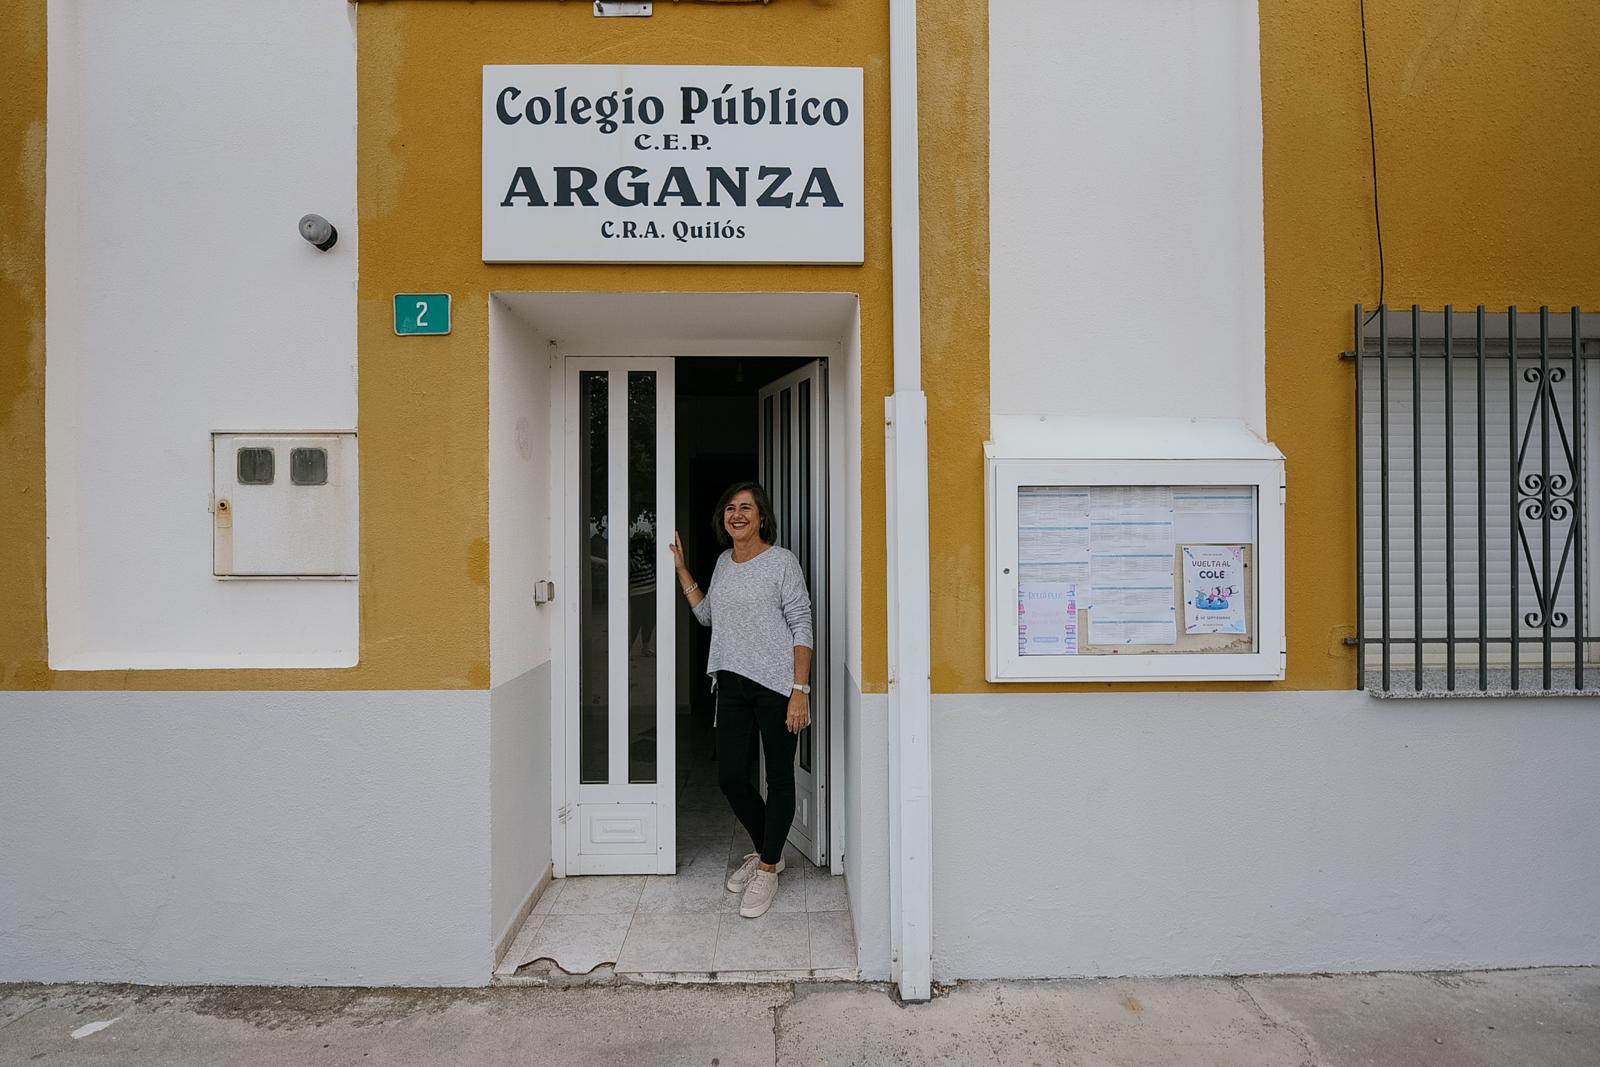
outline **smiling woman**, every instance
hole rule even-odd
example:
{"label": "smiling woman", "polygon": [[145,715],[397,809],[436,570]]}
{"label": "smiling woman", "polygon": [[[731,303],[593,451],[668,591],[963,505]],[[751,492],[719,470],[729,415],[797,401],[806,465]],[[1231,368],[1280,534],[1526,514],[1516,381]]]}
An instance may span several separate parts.
{"label": "smiling woman", "polygon": [[[811,602],[800,563],[791,552],[774,544],[778,524],[768,494],[758,482],[737,482],[724,491],[713,516],[713,528],[726,549],[718,558],[709,589],[703,594],[684,562],[681,542],[676,536],[672,547],[678,578],[698,622],[713,629],[707,668],[717,693],[716,733],[720,787],[755,846],[727,881],[729,891],[744,893],[739,914],[750,919],[766,913],[775,898],[784,845],[795,816],[796,796],[794,764],[799,733],[810,724],[810,681],[813,638]],[[747,758],[758,732],[766,767],[766,799],[749,783]]]}

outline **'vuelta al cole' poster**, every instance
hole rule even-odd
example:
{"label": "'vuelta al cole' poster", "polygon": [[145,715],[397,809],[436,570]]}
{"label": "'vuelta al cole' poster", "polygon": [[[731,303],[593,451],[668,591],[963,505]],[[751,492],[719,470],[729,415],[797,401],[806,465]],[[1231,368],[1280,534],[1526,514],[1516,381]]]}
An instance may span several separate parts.
{"label": "'vuelta al cole' poster", "polygon": [[1185,634],[1245,634],[1247,630],[1244,595],[1244,550],[1242,546],[1218,545],[1183,546],[1185,610]]}

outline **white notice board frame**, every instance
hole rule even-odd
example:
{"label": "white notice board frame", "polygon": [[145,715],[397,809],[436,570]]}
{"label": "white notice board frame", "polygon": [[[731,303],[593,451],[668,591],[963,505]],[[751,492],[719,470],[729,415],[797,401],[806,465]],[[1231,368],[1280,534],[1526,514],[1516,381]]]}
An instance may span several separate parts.
{"label": "white notice board frame", "polygon": [[[1276,449],[1250,434],[1250,441],[1225,458],[1116,458],[1070,459],[1018,456],[992,442],[986,445],[986,557],[988,574],[986,675],[991,682],[1281,680],[1286,667],[1285,602],[1284,463]],[[1256,490],[1257,529],[1254,550],[1255,596],[1255,652],[1130,653],[1109,655],[1020,656],[1018,648],[1018,491],[1024,486],[1165,486],[1182,487],[1251,486]]]}

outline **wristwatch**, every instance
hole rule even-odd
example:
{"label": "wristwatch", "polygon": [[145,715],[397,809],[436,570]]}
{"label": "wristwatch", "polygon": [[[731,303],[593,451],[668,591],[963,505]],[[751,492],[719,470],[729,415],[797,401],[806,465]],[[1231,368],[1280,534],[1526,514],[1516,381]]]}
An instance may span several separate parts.
{"label": "wristwatch", "polygon": [[804,684],[796,682],[792,684],[792,690],[796,690],[804,694],[809,695],[811,692],[811,686],[808,684]]}

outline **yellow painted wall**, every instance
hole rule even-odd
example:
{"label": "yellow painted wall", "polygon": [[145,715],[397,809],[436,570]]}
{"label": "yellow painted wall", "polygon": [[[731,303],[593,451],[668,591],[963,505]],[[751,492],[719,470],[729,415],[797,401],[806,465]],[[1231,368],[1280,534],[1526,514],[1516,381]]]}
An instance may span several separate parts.
{"label": "yellow painted wall", "polygon": [[923,385],[929,405],[932,686],[935,693],[972,691],[984,687],[986,568],[983,445],[989,436],[989,93],[987,4],[919,3],[919,67],[923,314]]}
{"label": "yellow painted wall", "polygon": [[[887,2],[784,1],[768,5],[657,4],[652,19],[595,20],[585,5],[549,3],[363,3],[359,25],[363,489],[363,529],[385,514],[400,520],[446,487],[408,487],[388,481],[384,495],[373,493],[373,467],[387,433],[398,447],[418,447],[418,431],[449,430],[462,445],[461,470],[486,485],[486,406],[486,393],[487,293],[496,289],[628,291],[854,291],[861,296],[862,346],[863,688],[880,692],[887,688],[882,400],[892,388],[888,54]],[[478,254],[479,89],[482,64],[519,62],[568,63],[843,65],[864,67],[866,102],[866,257],[862,267],[483,265]],[[969,573],[982,565],[981,446],[988,429],[987,39],[985,9],[959,0],[924,0],[919,10],[925,387],[929,394],[933,463],[934,573]],[[415,425],[423,411],[385,390],[416,391],[416,342],[392,337],[388,300],[393,291],[435,288],[456,294],[456,334],[438,341],[437,369],[426,385],[460,398],[459,417]],[[435,530],[447,559],[472,530],[458,520]],[[486,534],[488,516],[480,493],[470,503],[471,528]],[[975,542],[961,516],[979,520]]]}
{"label": "yellow painted wall", "polygon": [[[43,257],[45,0],[19,0],[18,31],[0,41],[0,68],[7,91],[0,107],[5,166],[3,307],[8,320],[33,327],[0,333],[0,397],[4,554],[0,564],[0,682],[6,688],[268,689],[479,688],[488,686],[487,495],[487,302],[491,290],[847,290],[861,294],[864,689],[881,692],[887,686],[882,399],[891,389],[888,20],[886,0],[781,0],[768,6],[659,3],[652,19],[596,20],[587,4],[506,0],[460,3],[396,0],[361,3],[358,14],[359,428],[362,440],[361,662],[350,670],[50,672],[46,666],[43,485]],[[866,262],[860,267],[484,265],[479,252],[480,77],[484,63],[564,63],[847,65],[865,68]],[[971,573],[981,562],[981,443],[987,433],[987,44],[984,11],[962,0],[927,0],[920,6],[926,387],[931,399],[935,513],[965,519],[934,524],[935,573]],[[454,294],[455,332],[444,338],[396,339],[391,330],[391,295],[420,289]],[[981,609],[981,588],[962,593]]]}
{"label": "yellow painted wall", "polygon": [[0,689],[35,689],[49,683],[44,643],[45,477],[44,452],[44,227],[46,87],[46,0],[17,0],[7,5],[8,31],[0,37],[0,325],[0,458]]}
{"label": "yellow painted wall", "polygon": [[[46,355],[44,246],[47,0],[15,0],[8,8],[7,33],[0,36],[0,321],[8,325],[0,331],[0,689],[346,689],[486,687],[488,683],[486,557],[481,539],[483,440],[465,448],[453,439],[440,451],[396,442],[391,432],[405,410],[433,407],[417,445],[436,445],[442,434],[426,430],[470,410],[482,422],[482,377],[442,390],[419,374],[406,386],[380,375],[362,381],[363,482],[363,500],[361,665],[350,670],[51,671],[47,666],[45,541],[44,372]],[[389,481],[405,481],[404,494],[420,483],[436,492],[402,519]],[[476,486],[446,466],[465,455],[478,473]],[[463,515],[470,536],[458,537],[451,513]]]}
{"label": "yellow painted wall", "polygon": [[[361,400],[363,467],[363,646],[372,648],[374,626],[400,640],[433,633],[438,594],[459,598],[464,647],[448,648],[448,661],[486,662],[488,606],[484,571],[450,565],[475,559],[487,536],[487,302],[493,290],[696,291],[851,291],[861,294],[865,467],[864,538],[867,684],[884,679],[884,575],[881,398],[889,390],[890,334],[887,6],[875,3],[784,3],[761,5],[659,4],[649,19],[596,19],[587,4],[536,2],[401,2],[361,3],[358,22]],[[865,266],[587,265],[485,265],[480,254],[481,67],[498,63],[770,64],[859,66],[865,69],[866,228]],[[451,291],[455,309],[454,334],[426,341],[393,337],[390,319],[394,291]],[[442,448],[437,477],[419,481],[402,475],[408,456],[425,460]],[[443,561],[403,584],[382,581],[387,569],[415,565]],[[424,515],[421,545],[380,531],[403,530]]]}
{"label": "yellow painted wall", "polygon": [[[1600,6],[1589,0],[1549,0],[1527,5],[1478,0],[1412,0],[1367,5],[1388,299],[1391,306],[1585,306],[1600,309],[1600,82],[1593,70],[1600,48]],[[1353,368],[1336,357],[1351,346],[1353,304],[1379,298],[1358,7],[1347,0],[1277,0],[1261,4],[1267,312],[1268,432],[1287,456],[1289,687],[1338,688],[1355,684],[1355,652],[1341,643],[1355,623]]]}
{"label": "yellow painted wall", "polygon": [[[762,5],[659,4],[651,20],[594,20],[585,4],[506,0],[365,2],[359,8],[361,269],[359,426],[363,437],[362,664],[348,671],[49,672],[44,666],[43,267],[44,0],[21,0],[15,31],[0,41],[0,314],[22,327],[0,332],[0,681],[5,688],[475,688],[487,685],[487,294],[494,289],[858,291],[862,296],[865,687],[882,691],[886,679],[881,398],[890,390],[887,4],[790,0]],[[867,261],[864,267],[486,266],[478,259],[478,77],[486,62],[553,62],[850,64],[867,70]],[[1549,0],[1536,17],[1487,0],[1414,0],[1369,11],[1390,302],[1600,305],[1600,205],[1592,194],[1600,92],[1585,66],[1600,50],[1600,9],[1579,0]],[[1341,643],[1354,626],[1351,370],[1336,357],[1349,343],[1351,304],[1377,298],[1358,12],[1342,0],[1284,0],[1261,6],[1269,432],[1289,458],[1289,688],[1341,688],[1353,683],[1354,654]],[[935,691],[984,692],[983,521],[981,444],[988,432],[987,27],[981,4],[928,0],[920,4],[925,385],[930,404]],[[444,339],[395,339],[389,325],[391,293],[443,289],[456,295],[456,333]]]}
{"label": "yellow painted wall", "polygon": [[[1355,630],[1352,368],[1337,356],[1351,345],[1352,305],[1377,300],[1378,279],[1358,6],[1351,0],[1261,0],[1260,9],[1264,151],[1268,431],[1288,458],[1287,573],[1288,676],[1284,682],[1145,685],[990,685],[984,680],[983,525],[981,466],[971,409],[932,372],[929,387],[935,417],[952,420],[934,431],[934,687],[937,692],[1064,692],[1110,689],[1347,689],[1355,683],[1355,655],[1342,641]],[[1600,305],[1600,83],[1592,69],[1600,50],[1600,5],[1581,0],[1522,5],[1479,0],[1410,0],[1367,6],[1390,304]],[[986,335],[964,337],[974,354],[987,348]],[[981,392],[958,373],[971,396]],[[941,310],[929,300],[930,323]]]}

